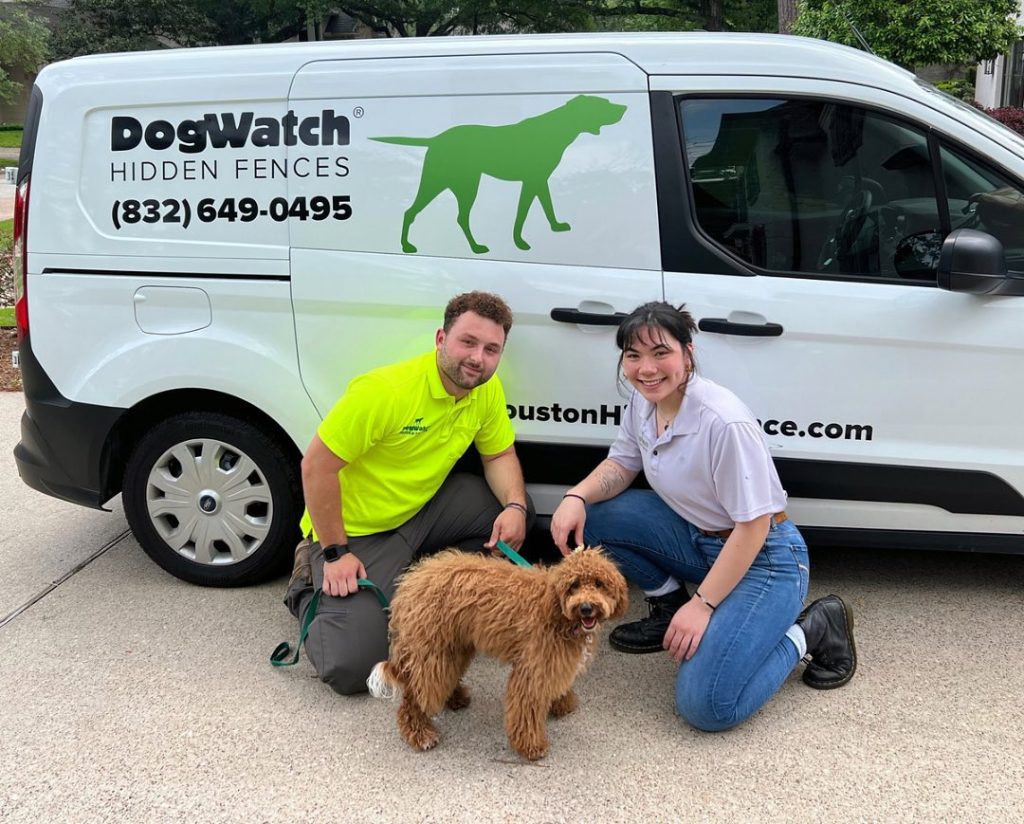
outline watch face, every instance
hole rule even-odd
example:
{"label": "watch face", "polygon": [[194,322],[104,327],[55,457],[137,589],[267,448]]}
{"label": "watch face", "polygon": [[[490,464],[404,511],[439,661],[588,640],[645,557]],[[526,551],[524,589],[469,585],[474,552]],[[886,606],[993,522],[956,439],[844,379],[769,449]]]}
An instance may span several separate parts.
{"label": "watch face", "polygon": [[347,552],[347,548],[339,545],[330,545],[324,548],[324,557],[326,562],[333,562],[339,558]]}

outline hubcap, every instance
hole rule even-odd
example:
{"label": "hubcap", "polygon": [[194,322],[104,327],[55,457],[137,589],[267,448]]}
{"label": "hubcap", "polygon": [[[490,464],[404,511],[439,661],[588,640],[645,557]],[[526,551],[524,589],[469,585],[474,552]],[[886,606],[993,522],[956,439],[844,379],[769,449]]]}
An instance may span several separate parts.
{"label": "hubcap", "polygon": [[251,556],[265,540],[273,519],[273,500],[264,473],[248,455],[230,444],[214,439],[196,439],[182,442],[170,448],[156,461],[149,474],[147,488],[147,507],[152,523],[165,542],[178,554],[199,564],[226,565],[237,563]]}

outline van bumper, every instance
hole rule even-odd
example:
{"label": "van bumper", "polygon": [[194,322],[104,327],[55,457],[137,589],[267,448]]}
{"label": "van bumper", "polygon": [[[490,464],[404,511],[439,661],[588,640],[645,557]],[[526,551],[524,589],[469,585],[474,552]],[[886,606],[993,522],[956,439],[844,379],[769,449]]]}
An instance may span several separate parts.
{"label": "van bumper", "polygon": [[109,452],[107,446],[110,433],[124,410],[74,402],[62,397],[32,353],[28,337],[18,346],[26,406],[21,421],[21,440],[13,452],[20,477],[30,487],[57,498],[77,504],[100,509],[117,491],[110,489]]}

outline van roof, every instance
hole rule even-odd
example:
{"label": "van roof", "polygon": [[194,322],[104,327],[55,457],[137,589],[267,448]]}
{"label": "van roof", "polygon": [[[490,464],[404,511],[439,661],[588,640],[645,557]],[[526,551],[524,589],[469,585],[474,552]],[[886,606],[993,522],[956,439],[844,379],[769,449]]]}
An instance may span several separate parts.
{"label": "van roof", "polygon": [[789,35],[746,33],[683,32],[679,33],[634,33],[466,36],[410,38],[391,38],[178,49],[96,55],[77,58],[48,67],[47,71],[66,69],[78,72],[94,70],[101,74],[130,60],[133,73],[146,70],[146,64],[188,73],[190,63],[208,74],[222,64],[226,69],[250,58],[273,62],[282,70],[322,59],[447,56],[533,52],[609,52],[621,54],[649,74],[770,75],[785,77],[818,77],[827,65],[829,79],[890,87],[914,85],[914,74],[867,53],[825,41]]}

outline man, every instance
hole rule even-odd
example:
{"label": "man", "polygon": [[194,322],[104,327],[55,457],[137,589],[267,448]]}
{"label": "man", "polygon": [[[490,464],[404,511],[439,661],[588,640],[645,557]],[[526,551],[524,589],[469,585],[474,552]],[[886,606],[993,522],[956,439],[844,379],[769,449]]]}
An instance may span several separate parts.
{"label": "man", "polygon": [[[358,589],[357,578],[370,579],[391,599],[397,578],[414,557],[457,544],[467,549],[494,548],[499,539],[519,549],[533,515],[513,441],[503,389],[495,374],[512,322],[511,310],[500,297],[482,291],[458,295],[448,303],[432,352],[357,376],[323,421],[301,461],[306,508],[301,530],[314,542],[300,544],[285,603],[301,622],[316,585],[324,591],[307,639],[306,651],[322,679],[343,695],[362,691],[372,666],[388,656],[387,618],[373,592]],[[448,473],[472,442],[482,457],[484,477]]]}

